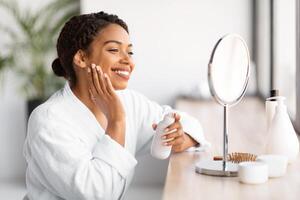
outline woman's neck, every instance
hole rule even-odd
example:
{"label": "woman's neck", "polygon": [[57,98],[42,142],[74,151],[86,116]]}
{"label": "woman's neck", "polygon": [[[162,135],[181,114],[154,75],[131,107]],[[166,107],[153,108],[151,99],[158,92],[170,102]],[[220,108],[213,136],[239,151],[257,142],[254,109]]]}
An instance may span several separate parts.
{"label": "woman's neck", "polygon": [[77,84],[73,86],[71,86],[71,89],[75,96],[84,104],[90,109],[90,111],[94,113],[95,115],[98,111],[99,113],[99,108],[97,108],[97,107],[91,99],[90,96],[89,92],[88,87],[86,84],[82,84],[78,82],[77,83]]}

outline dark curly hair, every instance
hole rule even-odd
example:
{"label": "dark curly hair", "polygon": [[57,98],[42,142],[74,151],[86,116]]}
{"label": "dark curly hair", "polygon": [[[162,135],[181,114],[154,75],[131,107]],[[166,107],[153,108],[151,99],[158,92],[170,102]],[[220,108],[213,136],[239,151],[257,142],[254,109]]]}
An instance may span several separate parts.
{"label": "dark curly hair", "polygon": [[73,58],[77,51],[81,49],[82,50],[87,51],[90,45],[99,32],[106,27],[111,24],[117,24],[122,27],[129,33],[126,23],[122,20],[116,15],[108,14],[102,11],[97,13],[86,14],[75,16],[70,19],[65,24],[61,31],[57,41],[57,50],[58,58],[55,59],[52,64],[52,68],[55,74],[55,75],[64,77],[70,81],[72,85],[76,85],[76,79],[75,72],[73,68]]}

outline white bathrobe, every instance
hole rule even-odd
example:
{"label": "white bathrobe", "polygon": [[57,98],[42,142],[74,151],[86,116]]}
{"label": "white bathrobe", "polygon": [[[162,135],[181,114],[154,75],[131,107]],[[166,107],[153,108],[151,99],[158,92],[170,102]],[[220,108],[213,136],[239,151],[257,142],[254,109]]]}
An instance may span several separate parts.
{"label": "white bathrobe", "polygon": [[[126,115],[126,130],[125,143],[124,147],[109,137],[100,125],[92,113],[72,92],[68,83],[66,83],[65,87],[57,92],[49,99],[34,110],[29,119],[28,126],[27,136],[24,147],[24,155],[28,164],[26,174],[27,198],[31,200],[56,200],[60,199],[75,200],[106,200],[122,199],[126,190],[130,184],[137,161],[135,158],[135,154],[152,139],[154,132],[152,129],[152,123],[156,123],[160,121],[166,113],[173,111],[169,106],[160,106],[156,103],[149,100],[141,94],[128,89],[116,92],[124,107]],[[210,144],[205,140],[201,126],[197,120],[183,113],[178,112],[181,114],[181,121],[184,131],[200,143],[200,148],[206,147]]]}

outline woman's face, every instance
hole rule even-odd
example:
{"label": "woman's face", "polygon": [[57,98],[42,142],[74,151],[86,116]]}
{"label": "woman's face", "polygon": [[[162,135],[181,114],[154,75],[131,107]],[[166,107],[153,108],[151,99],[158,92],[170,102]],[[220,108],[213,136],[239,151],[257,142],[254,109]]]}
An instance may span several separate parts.
{"label": "woman's face", "polygon": [[134,68],[134,64],[132,58],[132,45],[130,41],[128,33],[120,26],[116,24],[110,24],[99,33],[91,44],[88,51],[88,64],[90,67],[93,63],[100,66],[103,72],[108,75],[113,86],[115,90],[121,90],[126,88],[132,72]]}

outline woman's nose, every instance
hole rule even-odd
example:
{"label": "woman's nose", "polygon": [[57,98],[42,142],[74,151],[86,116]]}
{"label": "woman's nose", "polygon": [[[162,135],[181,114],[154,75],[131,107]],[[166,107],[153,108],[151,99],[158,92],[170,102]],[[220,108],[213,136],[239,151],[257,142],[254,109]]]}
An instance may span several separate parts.
{"label": "woman's nose", "polygon": [[129,64],[131,59],[130,55],[128,53],[124,52],[123,52],[121,56],[121,62],[125,64]]}

